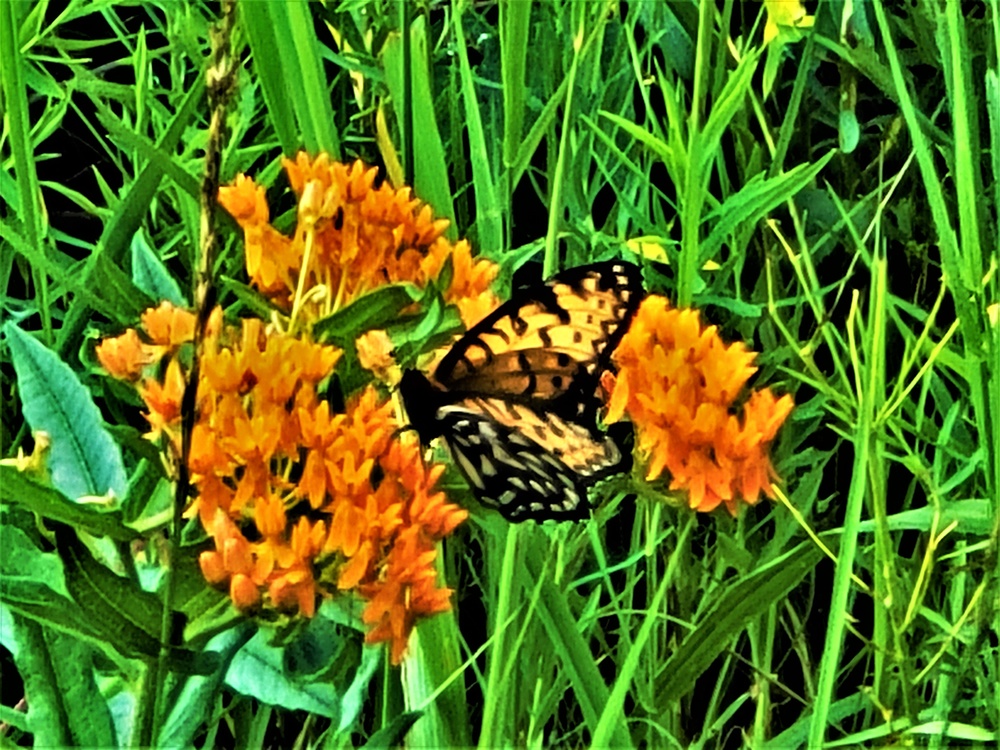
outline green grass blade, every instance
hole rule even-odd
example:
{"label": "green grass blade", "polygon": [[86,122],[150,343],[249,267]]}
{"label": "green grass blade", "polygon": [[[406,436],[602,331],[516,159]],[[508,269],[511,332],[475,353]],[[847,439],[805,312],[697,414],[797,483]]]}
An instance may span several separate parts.
{"label": "green grass blade", "polygon": [[453,24],[457,42],[462,100],[468,132],[470,158],[472,169],[476,207],[476,227],[479,249],[491,257],[499,257],[504,248],[502,218],[502,211],[488,155],[479,104],[470,66],[462,22],[462,15],[466,0],[456,0],[453,5],[455,16]]}

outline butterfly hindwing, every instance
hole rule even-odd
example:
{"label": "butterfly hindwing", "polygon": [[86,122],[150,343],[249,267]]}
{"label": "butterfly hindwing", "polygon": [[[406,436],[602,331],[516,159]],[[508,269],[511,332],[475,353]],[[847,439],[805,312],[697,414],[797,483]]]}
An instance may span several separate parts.
{"label": "butterfly hindwing", "polygon": [[399,387],[410,421],[424,443],[442,436],[454,460],[480,501],[496,508],[511,521],[552,518],[566,520],[587,515],[587,485],[617,469],[623,456],[613,440],[598,430],[596,420],[599,380],[638,306],[643,291],[638,267],[611,261],[572,269],[546,283],[518,289],[510,299],[473,327],[455,343],[436,368],[432,381],[417,371],[406,371]]}
{"label": "butterfly hindwing", "polygon": [[464,403],[442,407],[438,417],[445,427],[447,444],[454,460],[481,502],[497,508],[508,520],[543,519],[571,520],[586,517],[587,484],[614,469],[622,456],[611,439],[596,440],[582,427],[569,423],[558,424],[543,418],[526,407],[516,407],[516,422],[498,419],[480,404]]}

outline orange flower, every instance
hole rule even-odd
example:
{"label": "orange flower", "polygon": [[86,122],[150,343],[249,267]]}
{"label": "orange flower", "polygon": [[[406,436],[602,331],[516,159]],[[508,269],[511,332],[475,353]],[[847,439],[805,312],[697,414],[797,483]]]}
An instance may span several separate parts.
{"label": "orange flower", "polygon": [[762,492],[771,497],[770,481],[777,478],[766,451],[793,406],[791,395],[775,398],[768,388],[751,394],[738,418],[731,412],[745,384],[756,369],[750,365],[755,355],[741,343],[725,346],[713,325],[702,328],[697,310],[673,310],[663,297],[650,296],[643,302],[630,329],[613,355],[620,372],[601,381],[610,394],[607,421],[615,422],[627,414],[636,427],[639,451],[646,459],[647,480],[654,480],[666,470],[671,475],[670,489],[687,491],[691,508],[709,512],[722,503],[735,515],[738,499],[754,505]]}
{"label": "orange flower", "polygon": [[[180,418],[180,408],[185,385],[183,372],[178,362],[174,359],[169,362],[164,375],[162,384],[159,380],[148,377],[138,389],[149,410],[147,418],[152,428],[151,436],[158,436],[162,430],[176,424]],[[175,443],[179,446],[179,440]]]}
{"label": "orange flower", "polygon": [[96,348],[96,354],[101,364],[108,373],[117,378],[135,381],[139,379],[145,367],[151,363],[155,356],[150,347],[142,343],[135,329],[129,329],[120,336],[103,340]]}
{"label": "orange flower", "polygon": [[154,344],[172,348],[193,340],[196,321],[194,313],[183,309],[177,308],[167,301],[162,301],[158,307],[146,310],[141,317],[143,327]]}
{"label": "orange flower", "polygon": [[[393,659],[400,659],[411,628],[419,618],[448,607],[449,590],[437,589],[431,563],[435,542],[453,531],[468,514],[432,488],[443,472],[443,466],[425,467],[417,445],[392,438],[397,429],[390,402],[382,402],[372,386],[350,400],[345,414],[332,414],[328,402],[317,397],[314,384],[333,367],[339,352],[264,329],[259,321],[244,321],[239,337],[231,333],[207,341],[199,393],[199,419],[192,442],[191,467],[199,494],[186,514],[198,514],[216,549],[202,554],[200,562],[207,581],[228,588],[235,605],[244,609],[273,609],[313,616],[318,596],[353,591],[371,599],[384,590],[401,592],[395,603],[397,628],[375,627],[368,640],[392,640]],[[399,567],[408,552],[394,551],[406,545],[420,544],[424,556]],[[315,521],[298,514],[293,524],[291,510],[303,503],[321,518]],[[176,410],[173,419],[162,418],[165,430],[177,430]],[[387,593],[365,610],[380,611]]]}
{"label": "orange flower", "polygon": [[418,527],[410,527],[399,535],[399,540],[388,556],[385,578],[365,587],[364,593],[372,600],[362,615],[363,622],[377,625],[366,637],[367,642],[391,641],[391,660],[396,664],[401,661],[415,617],[427,616],[448,610],[451,590],[436,588],[437,573],[434,563],[437,553],[433,545],[421,535]]}
{"label": "orange flower", "polygon": [[[409,188],[374,187],[377,170],[332,163],[324,154],[312,161],[303,154],[284,164],[299,201],[299,223],[292,238],[272,228],[263,189],[241,174],[232,186],[220,189],[219,200],[244,230],[248,274],[261,293],[290,310],[286,332],[255,318],[242,320],[238,326],[224,325],[221,310],[214,310],[201,341],[196,414],[188,460],[196,495],[184,515],[198,517],[213,545],[198,557],[206,581],[228,592],[235,606],[245,611],[282,612],[313,616],[320,596],[357,595],[368,600],[363,619],[374,626],[367,639],[391,642],[392,660],[399,663],[413,625],[422,617],[448,609],[450,590],[437,586],[436,545],[468,516],[435,488],[444,466],[425,466],[418,443],[400,440],[392,405],[372,385],[348,399],[344,413],[335,413],[321,393],[342,352],[309,340],[307,325],[381,284],[404,281],[424,285],[450,262],[452,279],[442,295],[459,309],[468,324],[496,304],[488,288],[497,270],[491,262],[473,258],[468,243],[451,244],[443,235],[448,222],[434,219],[431,208],[411,198]],[[182,345],[194,340],[196,316],[164,303],[142,316],[146,345],[135,330],[101,344],[97,355],[108,371],[139,381],[153,435],[162,435],[175,460],[180,454],[180,409],[190,358]],[[357,340],[357,351],[365,366],[390,380],[392,342],[384,332],[370,332]]]}
{"label": "orange flower", "polygon": [[488,288],[496,274],[496,265],[481,259],[473,261],[468,243],[453,245],[443,236],[448,220],[434,218],[430,207],[411,197],[410,188],[394,190],[386,183],[374,188],[377,172],[357,161],[351,166],[331,161],[325,153],[313,160],[303,153],[283,162],[293,190],[299,197],[299,224],[293,237],[286,237],[271,227],[263,189],[241,174],[232,186],[220,188],[219,201],[244,229],[248,274],[256,287],[275,302],[289,309],[302,277],[300,305],[310,321],[326,315],[371,290],[387,283],[407,281],[423,286],[439,272],[446,259],[452,257],[455,273],[444,298],[458,306],[467,325],[476,322],[472,319],[496,305]]}
{"label": "orange flower", "polygon": [[374,374],[381,382],[393,384],[399,381],[399,367],[393,355],[393,344],[386,330],[371,330],[358,337],[355,342],[359,364]]}

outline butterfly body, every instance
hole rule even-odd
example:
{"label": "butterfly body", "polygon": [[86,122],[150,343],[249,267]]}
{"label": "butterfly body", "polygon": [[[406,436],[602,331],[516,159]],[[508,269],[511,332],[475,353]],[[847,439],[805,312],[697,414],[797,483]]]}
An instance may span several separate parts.
{"label": "butterfly body", "polygon": [[596,420],[601,401],[598,394],[600,373],[611,367],[610,355],[627,328],[643,293],[639,268],[622,262],[608,262],[568,270],[549,282],[519,289],[512,297],[462,336],[438,364],[432,380],[414,370],[405,372],[399,387],[410,421],[424,443],[443,437],[455,462],[480,501],[498,508],[508,520],[574,519],[587,515],[587,485],[617,469],[623,455],[613,440],[598,429]]}

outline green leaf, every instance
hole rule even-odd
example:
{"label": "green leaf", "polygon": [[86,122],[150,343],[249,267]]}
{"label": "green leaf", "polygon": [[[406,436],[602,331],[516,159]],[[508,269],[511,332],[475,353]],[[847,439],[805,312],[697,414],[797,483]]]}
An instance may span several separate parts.
{"label": "green leaf", "polygon": [[161,467],[144,461],[134,475],[129,490],[129,495],[122,509],[123,523],[130,529],[142,535],[158,528],[165,528],[171,521],[173,510],[174,484],[162,475]]}
{"label": "green leaf", "polygon": [[729,123],[740,109],[749,90],[751,82],[760,54],[759,50],[744,56],[738,64],[736,70],[732,71],[722,90],[715,100],[703,130],[698,136],[696,148],[692,149],[691,157],[694,163],[695,174],[707,179],[711,163],[718,155],[720,141]]}
{"label": "green leaf", "polygon": [[96,620],[72,599],[75,587],[64,564],[56,554],[41,551],[23,530],[10,522],[9,515],[5,515],[4,523],[0,525],[0,539],[4,553],[0,558],[0,571],[3,581],[0,597],[12,612],[91,644],[119,662],[124,656],[150,656],[158,651],[157,645],[145,654],[131,647],[123,648],[119,634],[112,629],[116,623]]}
{"label": "green leaf", "polygon": [[340,718],[340,701],[334,686],[327,682],[313,682],[293,679],[283,668],[283,648],[268,645],[266,632],[261,630],[237,653],[230,666],[226,676],[226,683],[237,692],[257,699],[268,704],[293,710],[303,710],[321,715],[338,722]]}
{"label": "green leaf", "polygon": [[364,711],[370,682],[383,662],[384,649],[378,648],[363,648],[361,654],[361,662],[354,674],[354,678],[343,693],[340,724],[337,729],[341,732],[346,732],[355,724]]}
{"label": "green leaf", "polygon": [[163,613],[163,607],[158,597],[141,589],[137,584],[124,577],[117,575],[104,565],[98,562],[69,527],[58,525],[55,530],[58,551],[65,567],[67,589],[89,620],[108,634],[110,645],[118,652],[131,656],[153,656],[159,652],[159,636]]}
{"label": "green leaf", "polygon": [[269,3],[248,3],[241,11],[243,24],[246,29],[253,60],[253,68],[260,83],[270,122],[280,142],[283,153],[292,154],[302,147],[302,140],[297,126],[291,98],[293,88],[286,85],[286,78],[281,59],[271,53],[278,45],[276,30],[270,19]]}
{"label": "green leaf", "polygon": [[205,653],[215,655],[215,670],[210,675],[182,677],[177,684],[176,692],[169,703],[170,711],[160,728],[156,743],[157,747],[185,747],[192,746],[194,738],[211,716],[215,708],[222,683],[234,657],[253,635],[253,627],[248,621],[217,635],[209,644]]}
{"label": "green leaf", "polygon": [[638,142],[647,147],[666,164],[671,165],[676,157],[672,146],[646,129],[627,118],[603,110],[598,113],[618,126]]}
{"label": "green leaf", "polygon": [[412,366],[416,359],[421,353],[429,351],[444,344],[455,334],[463,330],[463,324],[456,308],[452,306],[446,306],[439,295],[431,298],[430,304],[424,313],[388,327],[389,334],[396,346],[395,358],[403,368]]}
{"label": "green leaf", "polygon": [[127,325],[138,319],[141,313],[152,305],[153,300],[134,284],[131,278],[105,254],[99,254],[94,262],[90,282],[93,288],[99,290],[100,298],[103,304],[111,307],[115,312],[115,322]]}
{"label": "green leaf", "polygon": [[453,241],[457,238],[456,222],[445,149],[438,125],[438,108],[432,89],[432,78],[427,63],[430,57],[427,25],[424,16],[418,16],[410,26],[412,101],[406,101],[403,84],[405,67],[402,52],[402,38],[398,33],[387,39],[383,52],[386,77],[401,132],[403,128],[403,107],[412,107],[414,175],[407,175],[413,182],[414,193],[431,206],[436,217],[446,218],[451,222],[445,234]]}
{"label": "green leaf", "polygon": [[131,246],[132,279],[136,286],[156,303],[165,300],[178,307],[186,307],[187,301],[177,282],[170,274],[158,255],[149,245],[142,229],[133,235]]}
{"label": "green leaf", "polygon": [[[537,609],[538,615],[551,642],[551,646],[560,657],[567,678],[579,702],[584,720],[592,733],[600,722],[601,713],[609,698],[609,691],[580,632],[563,593],[551,582],[542,580]],[[632,747],[632,742],[623,716],[620,712],[610,723],[608,733],[613,747]],[[525,560],[529,575],[536,580],[541,580],[545,574],[545,563],[536,547],[528,545]]]}
{"label": "green leaf", "polygon": [[0,722],[10,725],[19,731],[29,733],[31,732],[30,723],[27,718],[27,714],[7,706],[0,705]]}
{"label": "green leaf", "polygon": [[184,632],[184,642],[194,647],[206,643],[219,634],[230,629],[239,622],[245,619],[245,615],[237,610],[229,597],[214,589],[204,586],[197,595],[188,598],[181,608],[188,619]]}
{"label": "green leaf", "polygon": [[[790,727],[766,743],[764,750],[794,750],[800,747],[804,747],[808,738],[809,727],[812,720],[812,712],[805,714]],[[849,717],[865,711],[870,707],[870,700],[868,696],[862,693],[858,692],[836,702],[830,707],[829,716],[830,723],[838,723],[845,722]]]}
{"label": "green leaf", "polygon": [[355,300],[347,306],[318,322],[313,328],[318,340],[333,343],[342,347],[351,343],[361,334],[367,331],[384,327],[399,316],[400,312],[420,298],[420,290],[411,284],[403,283],[382,286]]}
{"label": "green leaf", "polygon": [[118,498],[124,498],[127,484],[120,448],[106,431],[99,411],[73,371],[50,350],[15,326],[8,323],[4,329],[17,379],[24,415],[34,432],[45,431],[51,440],[48,464],[54,486],[71,498],[86,496],[102,496],[111,491]]}
{"label": "green leaf", "polygon": [[0,466],[0,502],[17,504],[47,519],[57,521],[97,536],[104,536],[117,540],[126,541],[139,537],[137,532],[124,526],[122,512],[97,503],[76,503],[58,491],[40,483],[11,466]]}
{"label": "green leaf", "polygon": [[7,621],[13,627],[19,648],[14,661],[24,681],[25,696],[29,696],[27,720],[32,730],[35,747],[65,747],[69,746],[108,747],[120,746],[111,716],[94,676],[94,651],[84,643],[70,636],[13,614]]}
{"label": "green leaf", "polygon": [[727,236],[743,223],[754,223],[811,183],[837,152],[832,150],[812,164],[801,164],[788,171],[773,178],[765,178],[761,172],[750,180],[737,192],[727,198],[725,202],[705,217],[704,221],[709,223],[717,221],[708,237],[701,245],[701,260],[705,261],[713,257]]}
{"label": "green leaf", "polygon": [[408,711],[392,717],[389,722],[371,736],[362,747],[366,750],[379,750],[398,747],[402,745],[403,741],[410,729],[423,715],[423,711]]}
{"label": "green leaf", "polygon": [[[994,523],[991,504],[987,499],[965,499],[942,503],[939,515],[933,506],[926,506],[889,515],[885,519],[886,528],[891,531],[909,530],[930,531],[934,526],[935,516],[938,515],[937,526],[939,530],[954,522],[958,524],[955,530],[957,533],[987,537]],[[859,523],[859,532],[875,532],[879,524],[873,519]],[[840,529],[828,533],[843,533]]]}
{"label": "green leaf", "polygon": [[41,552],[23,530],[12,524],[4,512],[3,522],[0,526],[0,549],[4,550],[0,558],[0,599],[6,602],[46,604],[55,595],[68,598],[70,593],[66,587],[63,564],[55,554]]}
{"label": "green leaf", "polygon": [[811,541],[802,543],[794,549],[728,586],[719,598],[707,609],[694,628],[659,668],[664,677],[657,686],[657,705],[668,705],[679,700],[693,690],[696,681],[718,656],[729,647],[732,641],[748,623],[761,616],[776,602],[780,600],[814,570],[823,553]]}
{"label": "green leaf", "polygon": [[839,114],[838,125],[839,143],[841,151],[845,154],[853,153],[857,146],[860,138],[860,126],[856,114],[853,110],[841,110]]}
{"label": "green leaf", "polygon": [[[82,283],[87,286],[94,285],[93,272],[98,256],[107,256],[110,263],[121,263],[125,255],[126,244],[140,227],[159,188],[164,172],[160,164],[149,162],[128,189],[123,190],[124,196],[110,220],[104,226],[96,251],[88,261],[82,275]],[[155,145],[164,153],[172,153],[194,116],[201,111],[200,107],[205,91],[204,77],[198,77],[190,87],[166,130]],[[75,341],[79,333],[90,318],[90,304],[77,304],[75,299],[64,324],[59,331],[56,349],[62,353],[70,342]]]}
{"label": "green leaf", "polygon": [[453,25],[457,41],[456,50],[459,61],[459,72],[461,87],[461,97],[464,109],[473,179],[475,185],[474,196],[476,204],[476,227],[479,249],[488,254],[499,254],[503,249],[502,210],[491,165],[480,109],[481,96],[477,93],[469,60],[464,32],[462,15],[465,3],[457,3]]}
{"label": "green leaf", "polygon": [[92,647],[70,635],[46,628],[42,628],[46,645],[46,655],[50,661],[55,679],[54,685],[67,712],[68,725],[75,745],[87,747],[105,747],[119,745],[110,712],[95,679],[94,668],[95,651]]}
{"label": "green leaf", "polygon": [[235,295],[251,313],[264,320],[270,319],[273,312],[278,311],[277,307],[270,302],[257,291],[249,286],[232,278],[223,276],[219,278],[219,284],[222,289]]}
{"label": "green leaf", "polygon": [[260,77],[265,99],[285,154],[292,154],[302,146],[313,155],[323,150],[335,158],[340,157],[340,143],[325,77],[319,46],[311,15],[311,5],[298,3],[249,3],[243,11],[243,19],[248,31],[255,69]]}

